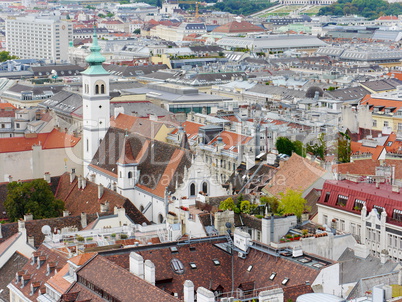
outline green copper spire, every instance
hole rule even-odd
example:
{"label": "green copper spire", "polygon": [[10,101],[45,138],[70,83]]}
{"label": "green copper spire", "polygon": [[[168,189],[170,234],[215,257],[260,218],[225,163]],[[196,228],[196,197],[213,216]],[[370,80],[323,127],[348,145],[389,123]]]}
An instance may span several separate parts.
{"label": "green copper spire", "polygon": [[102,56],[101,52],[100,54],[101,48],[98,44],[98,40],[96,30],[96,26],[94,26],[94,31],[93,35],[92,44],[90,48],[91,54],[87,56],[85,60],[89,65],[89,67],[83,72],[81,73],[86,74],[107,74],[108,72],[103,68],[102,63],[106,60],[104,56]]}

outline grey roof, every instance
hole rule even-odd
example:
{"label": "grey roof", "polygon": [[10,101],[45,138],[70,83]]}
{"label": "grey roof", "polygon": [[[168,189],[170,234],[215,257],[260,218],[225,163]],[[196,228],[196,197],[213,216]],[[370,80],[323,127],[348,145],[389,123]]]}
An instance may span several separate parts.
{"label": "grey roof", "polygon": [[304,98],[306,92],[301,90],[295,90],[284,87],[258,84],[245,92],[245,94],[250,93],[248,92],[261,94],[272,95],[279,95],[283,99]]}
{"label": "grey roof", "polygon": [[204,23],[188,23],[185,25],[185,29],[188,30],[206,30],[206,27]]}
{"label": "grey roof", "polygon": [[376,49],[348,49],[341,54],[340,59],[346,60],[365,61],[375,61],[394,60],[398,60],[402,59],[402,51],[398,50]]}
{"label": "grey roof", "polygon": [[[77,35],[80,34],[93,34],[94,31],[93,28],[78,28],[80,29],[75,29],[73,30],[73,34]],[[109,33],[108,29],[104,27],[99,27],[96,29],[96,33],[99,34]]]}
{"label": "grey roof", "polygon": [[86,69],[82,67],[77,65],[46,65],[48,66],[43,66],[31,67],[32,73],[33,71],[34,76],[47,76],[51,75],[53,70],[56,71],[58,76],[77,76],[81,74],[81,72],[85,70]]}
{"label": "grey roof", "polygon": [[359,281],[360,279],[392,272],[399,264],[389,260],[384,264],[382,264],[379,258],[370,255],[365,259],[355,256],[354,252],[351,248],[347,248],[338,260],[340,267],[340,284],[345,284]]}
{"label": "grey roof", "polygon": [[134,77],[141,76],[155,72],[159,70],[166,69],[169,67],[166,64],[154,65],[129,66],[124,66],[109,64],[105,65],[104,66],[104,67],[107,71],[113,75],[125,77]]}
{"label": "grey roof", "polygon": [[0,271],[0,301],[9,301],[10,296],[9,295],[9,290],[6,286],[15,278],[15,274],[30,260],[21,254],[16,252],[11,257],[1,268]]}
{"label": "grey roof", "polygon": [[64,88],[64,86],[58,85],[46,85],[34,86],[36,85],[31,86],[19,84],[15,84],[15,85],[9,88],[8,91],[13,92],[19,93],[27,91],[32,91],[34,96],[35,95],[41,95],[45,93],[46,92],[51,91],[54,93],[56,93],[60,91]]}
{"label": "grey roof", "polygon": [[303,48],[310,47],[312,48],[326,46],[327,44],[316,37],[307,35],[268,35],[255,38],[228,37],[223,38],[216,43],[221,46],[234,47],[241,47],[245,48],[253,44],[254,50],[277,49],[296,48]]}
{"label": "grey roof", "polygon": [[161,117],[169,115],[173,115],[173,114],[165,109],[150,102],[117,102],[113,103],[112,101],[111,106],[111,112],[114,112],[114,108],[119,107],[123,107],[124,109],[124,113],[128,115],[131,115],[139,117],[147,117],[152,114],[157,115],[155,116]]}
{"label": "grey roof", "polygon": [[376,30],[373,36],[373,39],[376,40],[391,41],[395,42],[400,41],[402,37],[402,33],[401,31],[387,30]]}
{"label": "grey roof", "polygon": [[372,94],[368,90],[360,86],[358,87],[353,87],[341,89],[338,89],[331,91],[326,90],[325,95],[326,97],[330,97],[334,99],[338,99],[344,101],[359,100],[368,94]]}
{"label": "grey roof", "polygon": [[399,80],[395,78],[389,78],[391,79],[386,79],[371,81],[363,82],[359,84],[363,86],[374,91],[382,91],[396,89],[396,87],[402,85],[402,81]]}
{"label": "grey roof", "polygon": [[204,45],[200,46],[190,46],[189,48],[194,52],[218,52],[224,50],[221,47],[213,45]]}
{"label": "grey roof", "polygon": [[82,106],[82,97],[80,94],[67,91],[60,91],[51,98],[40,103],[39,106],[51,109],[56,112],[64,114],[69,115],[75,111]]}

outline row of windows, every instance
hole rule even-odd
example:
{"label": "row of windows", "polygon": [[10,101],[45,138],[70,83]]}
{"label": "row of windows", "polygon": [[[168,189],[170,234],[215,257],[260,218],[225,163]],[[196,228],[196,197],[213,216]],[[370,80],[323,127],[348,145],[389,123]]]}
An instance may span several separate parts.
{"label": "row of windows", "polygon": [[[398,123],[397,125],[397,129],[398,131],[402,131],[402,123]],[[373,120],[373,127],[379,127],[378,125],[378,121],[374,119]],[[383,127],[389,127],[389,121],[384,121],[383,123]]]}

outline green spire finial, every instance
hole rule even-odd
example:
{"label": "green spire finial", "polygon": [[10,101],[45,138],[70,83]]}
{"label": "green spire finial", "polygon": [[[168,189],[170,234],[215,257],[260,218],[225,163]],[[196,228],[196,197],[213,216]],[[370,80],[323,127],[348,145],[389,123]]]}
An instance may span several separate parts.
{"label": "green spire finial", "polygon": [[96,25],[94,25],[94,31],[93,35],[92,44],[90,48],[91,53],[90,55],[86,57],[86,62],[90,64],[88,65],[101,65],[106,59],[101,55],[100,50],[101,52],[101,47],[99,46],[98,41],[96,29]]}

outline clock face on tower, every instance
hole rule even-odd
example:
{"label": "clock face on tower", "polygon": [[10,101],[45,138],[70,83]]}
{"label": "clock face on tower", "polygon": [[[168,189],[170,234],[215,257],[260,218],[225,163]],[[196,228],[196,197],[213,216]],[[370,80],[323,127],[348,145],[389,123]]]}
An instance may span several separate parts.
{"label": "clock face on tower", "polygon": [[62,25],[62,30],[65,30],[66,26],[65,28],[65,25]]}

